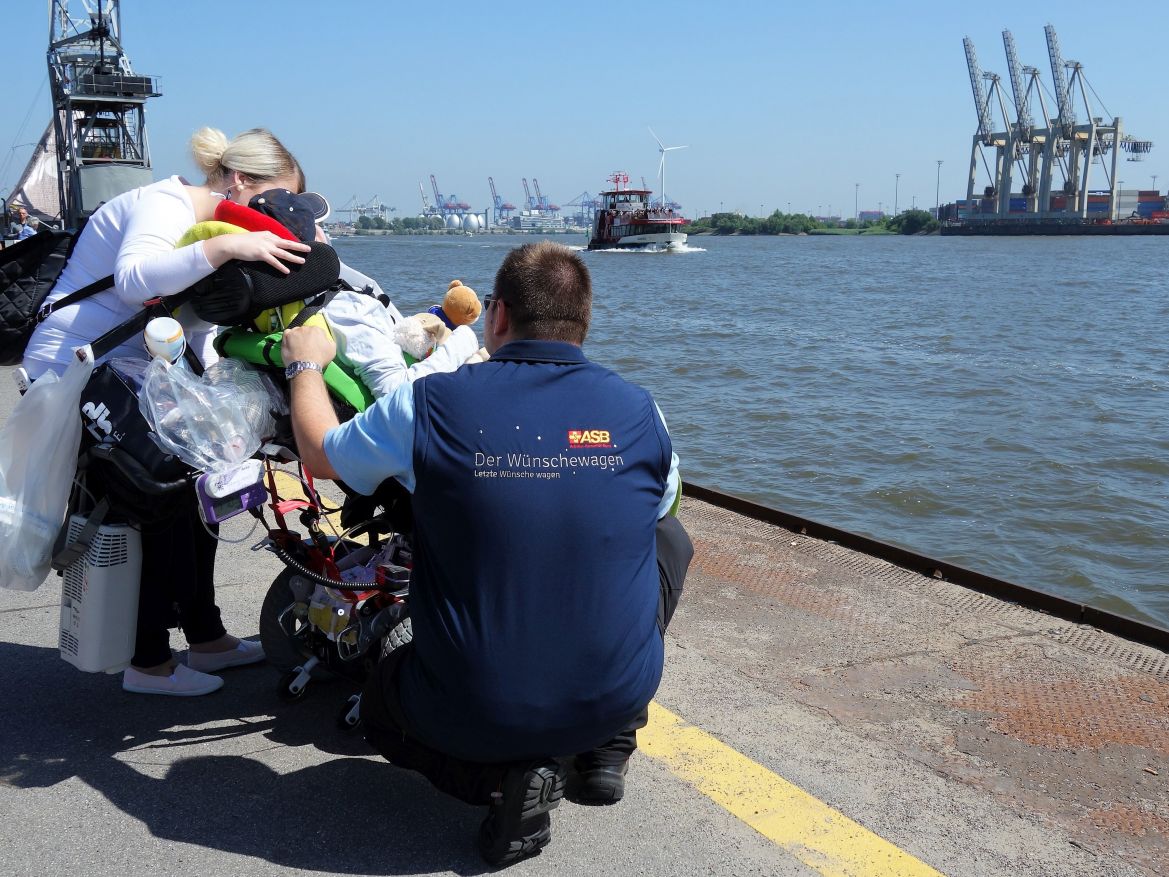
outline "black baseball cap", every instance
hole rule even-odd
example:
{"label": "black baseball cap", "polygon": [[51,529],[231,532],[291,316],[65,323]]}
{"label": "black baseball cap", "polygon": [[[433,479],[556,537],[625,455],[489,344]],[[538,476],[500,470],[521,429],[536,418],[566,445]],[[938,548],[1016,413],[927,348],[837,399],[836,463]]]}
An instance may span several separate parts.
{"label": "black baseball cap", "polygon": [[249,202],[248,206],[275,219],[295,234],[298,239],[304,242],[314,241],[316,237],[316,223],[328,216],[330,210],[327,201],[318,193],[309,193],[295,194],[286,189],[271,189],[254,196]]}

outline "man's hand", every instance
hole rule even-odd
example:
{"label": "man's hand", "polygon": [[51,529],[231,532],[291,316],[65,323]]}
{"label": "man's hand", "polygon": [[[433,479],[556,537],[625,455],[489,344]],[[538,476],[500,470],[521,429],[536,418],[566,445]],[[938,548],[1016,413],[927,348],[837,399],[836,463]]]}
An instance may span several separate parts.
{"label": "man's hand", "polygon": [[319,363],[323,369],[336,357],[336,345],[331,336],[317,326],[304,326],[285,330],[282,341],[281,350],[283,362],[289,364],[295,361],[309,361]]}

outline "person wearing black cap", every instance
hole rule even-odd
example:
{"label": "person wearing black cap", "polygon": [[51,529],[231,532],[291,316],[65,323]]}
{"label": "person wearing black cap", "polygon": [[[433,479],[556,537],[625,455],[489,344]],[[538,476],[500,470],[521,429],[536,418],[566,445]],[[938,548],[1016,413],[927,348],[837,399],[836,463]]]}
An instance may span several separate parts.
{"label": "person wearing black cap", "polygon": [[[395,328],[404,318],[373,279],[342,263],[340,278],[344,286],[327,301],[321,312],[337,342],[339,359],[351,366],[375,399],[384,396],[400,385],[433,373],[453,371],[475,354],[481,346],[470,326],[459,326],[425,359],[408,365],[395,338]],[[310,192],[294,193],[285,188],[263,191],[251,199],[248,206],[278,221],[302,241],[324,240],[325,236],[317,223],[329,215],[329,205],[322,195]],[[281,319],[282,312],[275,310],[270,313],[275,321]],[[284,325],[270,325],[268,331],[282,330]]]}
{"label": "person wearing black cap", "polygon": [[680,493],[678,462],[660,412],[649,393],[586,359],[582,349],[591,313],[592,287],[580,256],[550,241],[521,247],[507,255],[487,299],[485,339],[490,361],[404,386],[345,424],[338,425],[319,373],[335,354],[331,341],[316,327],[293,329],[283,335],[283,360],[302,366],[290,383],[293,425],[303,462],[319,477],[339,477],[359,492],[372,493],[386,477],[394,477],[412,494],[415,522],[414,561],[409,600],[414,639],[376,665],[362,696],[361,715],[367,739],[393,764],[423,773],[436,787],[469,803],[490,805],[479,832],[480,852],[491,865],[509,864],[539,851],[551,839],[549,814],[565,794],[568,760],[579,774],[575,795],[585,803],[612,803],[622,798],[628,763],[662,673],[664,632],[677,603],[694,548],[673,512]]}

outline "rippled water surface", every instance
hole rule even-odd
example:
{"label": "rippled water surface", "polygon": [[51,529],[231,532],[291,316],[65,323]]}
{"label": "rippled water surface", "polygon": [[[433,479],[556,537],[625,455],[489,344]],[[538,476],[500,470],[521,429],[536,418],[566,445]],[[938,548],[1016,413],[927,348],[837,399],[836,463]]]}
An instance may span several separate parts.
{"label": "rippled water surface", "polygon": [[[690,253],[584,252],[595,286],[594,324],[586,348],[588,355],[651,389],[665,413],[686,479],[1069,598],[1169,624],[1169,508],[1166,388],[1169,383],[1169,290],[1164,279],[1169,238],[996,239],[873,237],[692,238]],[[406,314],[436,303],[454,276],[485,294],[506,251],[529,237],[345,238],[337,242],[343,259],[377,278]]]}

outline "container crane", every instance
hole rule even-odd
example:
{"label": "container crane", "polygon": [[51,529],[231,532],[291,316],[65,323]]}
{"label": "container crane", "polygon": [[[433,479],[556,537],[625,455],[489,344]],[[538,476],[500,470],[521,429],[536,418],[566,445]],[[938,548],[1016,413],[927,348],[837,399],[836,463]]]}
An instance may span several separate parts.
{"label": "container crane", "polygon": [[539,206],[537,202],[533,198],[530,191],[527,179],[526,178],[522,178],[523,187],[525,192],[527,209],[532,210],[538,210]]}
{"label": "container crane", "polygon": [[579,208],[578,213],[573,217],[580,220],[579,225],[591,225],[595,217],[595,212],[600,206],[600,200],[596,198],[588,191],[584,191],[572,200],[566,203],[565,207],[575,207]]}
{"label": "container crane", "polygon": [[533,177],[533,186],[535,190],[540,211],[555,212],[560,209],[559,205],[551,204],[547,198],[542,195],[537,179]]}
{"label": "container crane", "polygon": [[151,76],[136,75],[122,47],[119,0],[50,0],[50,31],[47,57],[53,108],[53,133],[57,164],[57,184],[63,227],[76,229],[99,205],[120,193],[153,182],[145,123],[145,102],[160,95]]}
{"label": "container crane", "polygon": [[1016,112],[1013,127],[1013,147],[1011,160],[1018,164],[1026,179],[1022,192],[1027,201],[1027,212],[1033,212],[1037,209],[1038,183],[1038,156],[1035,147],[1034,125],[1029,106],[1030,88],[1024,86],[1024,68],[1020,65],[1012,32],[1004,29],[1002,36]]}
{"label": "container crane", "polygon": [[496,223],[499,224],[499,219],[502,215],[505,224],[510,217],[510,213],[516,209],[515,205],[506,201],[498,194],[492,177],[490,175],[488,179],[493,201],[493,205],[495,213]]}
{"label": "container crane", "polygon": [[[998,75],[981,70],[970,38],[963,41],[979,125],[973,137],[967,198],[973,199],[978,161],[985,147],[995,148],[995,167],[986,166],[991,182],[984,195],[998,197],[994,212],[1003,217],[1011,212],[1044,213],[1055,212],[1088,217],[1089,201],[1102,208],[1101,199],[1089,197],[1093,160],[1102,165],[1108,189],[1108,217],[1116,221],[1120,196],[1117,179],[1120,152],[1133,161],[1143,159],[1154,144],[1124,134],[1119,115],[1109,122],[1097,115],[1088,94],[1095,94],[1079,61],[1064,61],[1054,27],[1047,24],[1045,34],[1054,87],[1056,116],[1049,113],[1037,67],[1021,66],[1011,31],[1002,32],[1015,112],[1011,113]],[[1017,200],[1012,212],[1012,171],[1017,165],[1024,180],[1021,203]],[[995,102],[1002,114],[1004,127],[999,132],[992,127],[992,106]],[[1081,124],[1077,117],[1077,104],[1089,120]],[[1035,105],[1043,119],[1032,118]],[[1063,182],[1055,184],[1057,171]]]}
{"label": "container crane", "polygon": [[448,201],[440,192],[437,184],[435,175],[431,174],[429,178],[432,186],[435,202],[435,207],[438,212],[447,215],[453,212],[453,206]]}
{"label": "container crane", "polygon": [[[1009,148],[1010,134],[1006,132],[995,132],[993,128],[988,92],[983,82],[990,81],[992,93],[997,94],[1002,105],[999,77],[995,74],[985,74],[980,67],[972,40],[966,37],[963,42],[978,121],[978,129],[973,137],[967,194],[967,200],[973,200],[977,176],[978,160],[982,159],[992,183],[983,193],[986,198],[999,197],[998,212],[1005,212],[1009,204]],[[987,165],[983,151],[984,147],[995,148],[995,166],[993,170]]]}

